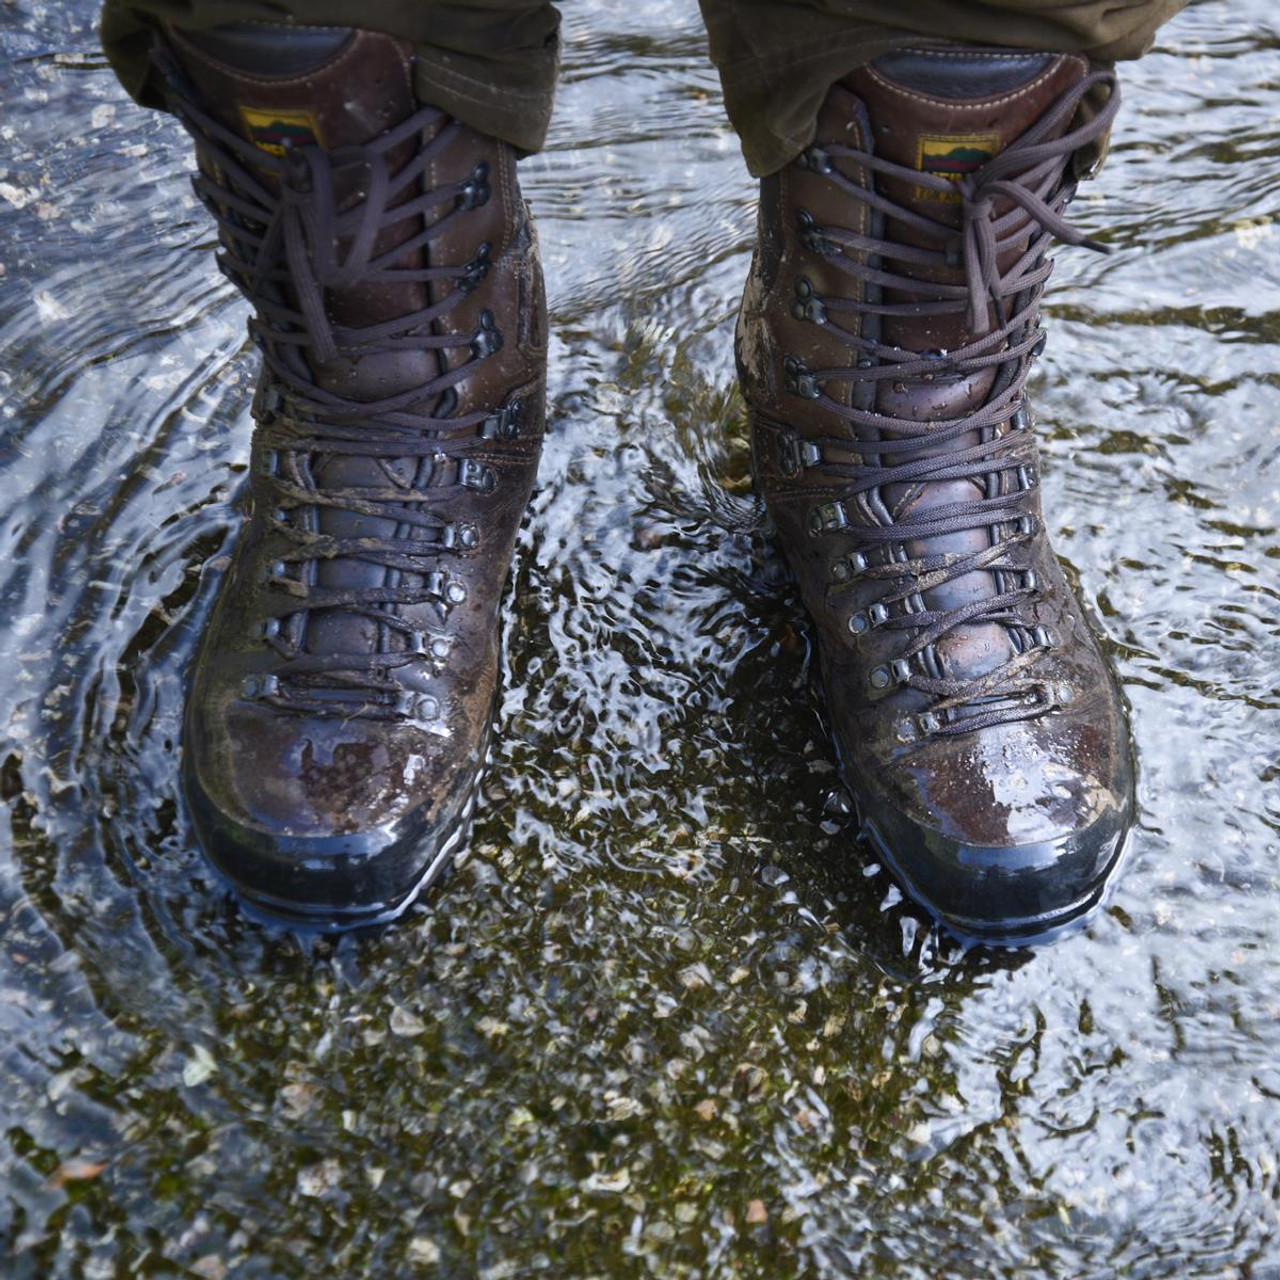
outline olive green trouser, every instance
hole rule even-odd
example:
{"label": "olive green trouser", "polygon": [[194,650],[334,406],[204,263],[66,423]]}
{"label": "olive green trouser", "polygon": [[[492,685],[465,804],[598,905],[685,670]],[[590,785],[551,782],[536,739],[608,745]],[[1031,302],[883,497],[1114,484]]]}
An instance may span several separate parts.
{"label": "olive green trouser", "polygon": [[[720,71],[728,114],[740,137],[748,166],[757,177],[780,168],[809,144],[820,104],[831,84],[888,50],[923,39],[948,39],[1042,51],[1081,52],[1100,62],[1138,58],[1149,48],[1158,27],[1189,0],[730,0],[700,0],[714,62]],[[527,153],[541,148],[549,122],[558,66],[558,10],[535,0],[106,0],[102,22],[103,45],[125,88],[144,105],[161,104],[148,57],[151,20],[161,17],[193,29],[246,20],[358,26],[389,32],[416,44],[418,96],[481,131],[503,138]]]}

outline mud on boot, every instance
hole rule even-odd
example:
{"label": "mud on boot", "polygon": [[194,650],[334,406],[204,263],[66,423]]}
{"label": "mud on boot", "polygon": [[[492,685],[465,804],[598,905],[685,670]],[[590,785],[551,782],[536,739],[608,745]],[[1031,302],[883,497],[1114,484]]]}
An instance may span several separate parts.
{"label": "mud on boot", "polygon": [[197,833],[208,856],[257,912],[330,930],[393,918],[442,869],[462,838],[485,757],[499,668],[498,611],[519,525],[534,481],[544,427],[545,305],[534,231],[519,192],[512,148],[414,100],[410,46],[387,35],[361,30],[246,24],[197,33],[167,28],[155,51],[171,89],[170,105],[196,141],[198,195],[217,221],[222,269],[255,308],[249,327],[263,364],[255,402],[248,515],[190,673],[182,773]]}
{"label": "mud on boot", "polygon": [[[818,633],[822,679],[845,778],[854,793],[864,832],[912,897],[961,936],[1013,942],[1050,933],[1096,906],[1116,866],[1132,816],[1132,762],[1126,716],[1110,669],[1049,545],[1040,503],[1040,466],[1024,384],[1044,341],[1039,312],[1051,238],[1094,246],[1065,220],[1077,152],[1104,134],[1119,104],[1115,76],[1073,56],[945,45],[897,51],[846,77],[827,96],[813,144],[791,165],[762,183],[759,242],[741,309],[736,344],[740,378],[749,410],[756,475]],[[1106,104],[1083,124],[1076,113],[1086,96]]]}

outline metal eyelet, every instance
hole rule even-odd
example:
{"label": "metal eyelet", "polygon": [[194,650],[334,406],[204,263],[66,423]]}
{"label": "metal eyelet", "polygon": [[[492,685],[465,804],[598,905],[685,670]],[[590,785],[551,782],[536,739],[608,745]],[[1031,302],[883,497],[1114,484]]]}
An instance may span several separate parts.
{"label": "metal eyelet", "polygon": [[281,624],[280,619],[272,617],[263,621],[260,630],[261,637],[265,640],[270,640],[278,637],[281,629]]}
{"label": "metal eyelet", "polygon": [[277,477],[279,473],[279,453],[274,450],[268,450],[263,453],[260,471],[261,475],[271,478]]}
{"label": "metal eyelet", "polygon": [[448,657],[452,647],[451,641],[446,637],[441,636],[433,639],[430,643],[430,653],[432,657],[437,659],[442,660]]}
{"label": "metal eyelet", "polygon": [[447,549],[459,548],[466,549],[474,548],[478,542],[478,532],[475,526],[471,524],[448,524],[441,529],[440,546]]}
{"label": "metal eyelet", "polygon": [[474,459],[463,458],[459,460],[458,475],[458,483],[463,487],[482,492],[492,491],[496,485],[496,474],[492,468]]}
{"label": "metal eyelet", "polygon": [[870,672],[869,681],[872,688],[879,690],[887,689],[892,681],[889,669],[883,665],[875,668]]}
{"label": "metal eyelet", "polygon": [[490,259],[491,245],[487,240],[479,245],[473,258],[464,267],[462,273],[457,279],[457,286],[463,293],[469,293],[479,286],[487,274],[492,264]]}
{"label": "metal eyelet", "polygon": [[1039,581],[1038,576],[1034,570],[1028,570],[1023,571],[1024,579],[1024,589],[1030,593],[1035,593],[1039,591]]}
{"label": "metal eyelet", "polygon": [[939,731],[942,726],[942,719],[934,712],[923,712],[915,718],[917,728],[921,736],[929,736]]}
{"label": "metal eyelet", "polygon": [[831,252],[831,245],[822,234],[812,216],[806,210],[797,210],[798,237],[803,248],[818,255],[825,256]]}
{"label": "metal eyelet", "polygon": [[796,301],[793,305],[791,310],[794,318],[799,321],[807,321],[819,325],[826,324],[827,314],[824,303],[818,297],[811,297],[806,302]]}
{"label": "metal eyelet", "polygon": [[802,152],[796,159],[797,166],[808,171],[821,174],[829,174],[831,170],[830,156],[824,147],[819,144],[815,143]]}
{"label": "metal eyelet", "polygon": [[856,612],[850,616],[848,623],[848,627],[851,632],[856,635],[864,634],[870,630],[871,624],[866,612]]}
{"label": "metal eyelet", "polygon": [[827,315],[825,305],[814,291],[811,281],[802,276],[795,281],[794,288],[796,299],[792,306],[792,314],[798,320],[806,320],[818,324],[826,323]]}
{"label": "metal eyelet", "polygon": [[471,350],[474,359],[481,360],[501,349],[503,345],[503,339],[491,311],[486,310],[480,313],[479,326],[471,342]]}
{"label": "metal eyelet", "polygon": [[459,581],[452,581],[446,587],[444,593],[444,597],[446,601],[452,604],[460,604],[466,600],[467,594],[466,585]]}
{"label": "metal eyelet", "polygon": [[1057,636],[1051,628],[1043,625],[1037,625],[1032,630],[1031,634],[1036,645],[1047,650],[1051,650],[1057,647]]}
{"label": "metal eyelet", "polygon": [[272,673],[256,677],[252,676],[246,678],[242,687],[242,696],[248,699],[273,697],[280,696],[280,678]]}
{"label": "metal eyelet", "polygon": [[780,467],[785,476],[794,477],[800,474],[805,467],[816,466],[822,462],[822,451],[819,445],[805,440],[795,433],[783,433],[778,436],[778,444]]}
{"label": "metal eyelet", "polygon": [[491,188],[488,182],[489,166],[487,162],[482,161],[476,164],[469,179],[461,186],[459,208],[463,210],[472,210],[485,204],[491,196]]}
{"label": "metal eyelet", "polygon": [[878,626],[887,621],[890,615],[888,607],[879,601],[870,606],[868,612],[870,620],[872,626]]}
{"label": "metal eyelet", "polygon": [[809,513],[808,526],[811,535],[816,536],[824,532],[831,532],[848,526],[849,520],[841,503],[831,502],[816,507]]}
{"label": "metal eyelet", "polygon": [[819,399],[821,392],[817,378],[809,372],[800,360],[793,356],[785,356],[783,361],[784,379],[784,387],[788,393],[807,399]]}
{"label": "metal eyelet", "polygon": [[426,720],[435,720],[440,714],[440,705],[437,699],[430,695],[407,691],[402,691],[397,696],[395,704],[396,713],[403,716]]}
{"label": "metal eyelet", "polygon": [[521,401],[515,400],[495,414],[488,416],[482,424],[479,433],[481,438],[509,440],[517,437],[521,430],[519,419],[522,407]]}

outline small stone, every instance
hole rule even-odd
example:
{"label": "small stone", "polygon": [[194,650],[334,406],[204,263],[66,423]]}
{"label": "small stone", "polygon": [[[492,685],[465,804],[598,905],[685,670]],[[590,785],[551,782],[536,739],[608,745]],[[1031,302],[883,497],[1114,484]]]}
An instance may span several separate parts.
{"label": "small stone", "polygon": [[761,1224],[767,1221],[768,1213],[762,1200],[754,1199],[748,1203],[746,1214],[746,1220],[748,1224]]}
{"label": "small stone", "polygon": [[192,1056],[184,1066],[182,1074],[183,1083],[188,1087],[195,1087],[202,1083],[217,1071],[217,1064],[210,1052],[203,1046],[198,1045],[194,1048]]}
{"label": "small stone", "polygon": [[716,1116],[718,1109],[718,1105],[715,1099],[711,1098],[706,1098],[697,1104],[694,1109],[695,1111],[704,1122],[709,1122]]}
{"label": "small stone", "polygon": [[407,1253],[410,1262],[416,1265],[429,1266],[437,1265],[441,1259],[441,1251],[431,1238],[423,1236],[413,1237],[409,1243]]}
{"label": "small stone", "polygon": [[390,1028],[393,1035],[404,1037],[414,1037],[423,1034],[427,1028],[420,1017],[401,1006],[396,1005],[393,1009],[390,1019]]}
{"label": "small stone", "polygon": [[629,1171],[624,1168],[612,1174],[600,1172],[593,1173],[581,1183],[583,1190],[589,1193],[596,1192],[615,1193],[625,1191],[630,1185],[631,1180]]}
{"label": "small stone", "polygon": [[96,1180],[107,1167],[106,1162],[96,1162],[77,1159],[73,1159],[62,1163],[46,1184],[50,1189],[59,1190],[71,1183]]}
{"label": "small stone", "polygon": [[713,980],[709,969],[704,963],[698,962],[682,969],[679,974],[680,981],[688,990],[695,990],[709,987]]}
{"label": "small stone", "polygon": [[304,1082],[295,1082],[283,1087],[280,1092],[281,1099],[288,1118],[296,1120],[305,1115],[314,1104],[317,1092],[315,1086]]}
{"label": "small stone", "polygon": [[645,1107],[635,1099],[622,1095],[606,1092],[605,1099],[609,1109],[609,1120],[614,1121],[621,1121],[637,1117],[645,1114]]}
{"label": "small stone", "polygon": [[301,1169],[297,1174],[296,1185],[300,1194],[310,1197],[318,1197],[333,1189],[341,1182],[342,1170],[339,1161],[334,1158]]}

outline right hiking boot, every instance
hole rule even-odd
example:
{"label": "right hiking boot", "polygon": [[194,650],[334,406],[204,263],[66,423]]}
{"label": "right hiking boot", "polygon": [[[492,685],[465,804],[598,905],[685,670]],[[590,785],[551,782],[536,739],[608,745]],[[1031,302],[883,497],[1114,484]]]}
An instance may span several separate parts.
{"label": "right hiking boot", "polygon": [[485,759],[499,670],[499,605],[539,458],[545,418],[546,313],[534,231],[519,191],[512,148],[414,100],[411,47],[387,35],[358,29],[246,24],[197,33],[166,26],[155,53],[172,92],[170,106],[196,141],[198,195],[217,221],[221,267],[255,308],[249,329],[264,361],[254,405],[249,511],[191,670],[182,767],[193,822],[208,857],[257,914],[331,931],[393,919],[445,867],[463,839]]}
{"label": "right hiking boot", "polygon": [[[960,937],[1015,944],[1048,936],[1089,915],[1113,878],[1133,813],[1133,777],[1126,714],[1108,664],[1050,546],[1040,499],[1040,465],[1025,382],[1046,338],[1039,319],[1052,237],[1095,246],[1065,220],[1078,150],[1099,141],[1119,106],[1115,77],[1072,55],[930,43],[884,55],[829,90],[812,144],[794,163],[762,183],[759,240],[737,330],[737,362],[750,417],[755,474],[815,625],[828,712],[863,833],[909,895]],[[1101,91],[1105,106],[1082,120],[1080,104]]]}

